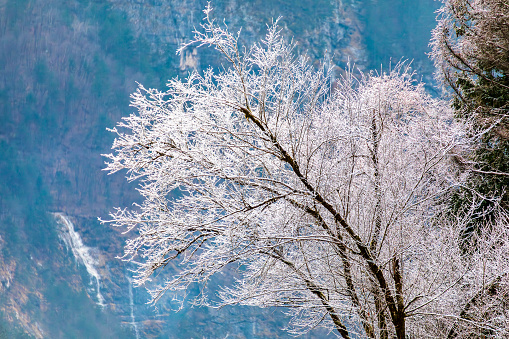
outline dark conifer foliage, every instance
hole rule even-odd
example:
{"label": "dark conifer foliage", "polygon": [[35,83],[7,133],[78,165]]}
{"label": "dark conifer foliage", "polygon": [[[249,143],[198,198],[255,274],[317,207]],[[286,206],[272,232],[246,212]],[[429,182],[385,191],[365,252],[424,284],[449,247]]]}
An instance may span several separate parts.
{"label": "dark conifer foliage", "polygon": [[[439,77],[443,84],[452,89],[453,97],[453,104],[459,119],[471,119],[475,127],[474,133],[479,133],[476,151],[467,159],[459,158],[460,166],[473,171],[468,187],[457,194],[453,202],[453,212],[464,212],[475,206],[477,218],[472,220],[470,229],[465,234],[471,233],[481,221],[490,221],[495,217],[494,212],[498,205],[505,209],[509,208],[509,114],[509,18],[509,6],[506,0],[447,0],[439,13],[440,19],[433,33],[433,55]],[[477,163],[476,168],[471,165],[473,160]]]}

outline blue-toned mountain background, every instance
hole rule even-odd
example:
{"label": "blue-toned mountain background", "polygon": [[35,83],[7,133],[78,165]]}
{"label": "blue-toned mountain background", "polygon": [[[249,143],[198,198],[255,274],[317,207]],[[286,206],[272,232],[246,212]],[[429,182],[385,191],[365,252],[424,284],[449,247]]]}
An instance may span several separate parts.
{"label": "blue-toned mountain background", "polygon": [[[220,66],[218,55],[211,50],[190,48],[177,56],[176,47],[192,38],[193,27],[200,24],[206,0],[0,0],[0,338],[259,338],[290,337],[283,329],[287,320],[280,310],[242,307],[228,307],[218,310],[186,306],[178,314],[171,311],[179,306],[168,298],[161,301],[156,309],[147,305],[148,295],[143,288],[133,289],[130,282],[129,266],[114,257],[121,255],[126,235],[120,230],[99,224],[97,217],[105,217],[114,206],[128,206],[134,201],[139,201],[135,183],[129,185],[124,178],[125,173],[108,176],[101,170],[104,166],[100,153],[109,153],[114,135],[105,130],[133,111],[129,106],[129,94],[135,90],[137,81],[148,87],[163,89],[167,80],[176,76],[184,77],[191,71]],[[426,55],[438,4],[432,0],[221,0],[212,1],[215,17],[226,22],[233,31],[242,27],[242,43],[249,45],[263,36],[267,23],[280,16],[283,33],[297,43],[297,51],[308,54],[314,61],[325,58],[334,62],[338,76],[349,60],[362,70],[387,68],[401,59],[413,59],[413,66],[424,81],[431,83],[433,68]],[[322,338],[328,334],[317,330],[309,333],[306,338]],[[227,273],[213,282],[210,287],[233,278]]]}

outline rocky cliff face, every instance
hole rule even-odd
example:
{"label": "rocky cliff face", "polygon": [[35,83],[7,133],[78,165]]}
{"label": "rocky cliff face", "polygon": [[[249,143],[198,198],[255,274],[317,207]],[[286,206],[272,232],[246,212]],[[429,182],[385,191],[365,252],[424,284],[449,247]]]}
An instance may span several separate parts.
{"label": "rocky cliff face", "polygon": [[[336,0],[294,0],[266,1],[258,0],[248,1],[231,0],[227,1],[213,1],[211,4],[214,9],[213,16],[219,21],[224,20],[232,32],[242,29],[241,42],[248,47],[264,35],[267,25],[280,18],[279,22],[283,29],[283,34],[297,43],[298,51],[306,53],[314,60],[327,59],[331,60],[339,67],[345,67],[348,61],[354,62],[360,67],[365,67],[368,61],[362,38],[363,25],[359,19],[361,6],[356,2]],[[192,38],[195,27],[199,27],[207,0],[163,1],[110,0],[114,7],[124,12],[135,29],[135,35],[148,41],[151,49],[163,60],[173,54],[177,47]],[[207,51],[193,49],[184,52],[179,59],[179,68],[182,72],[190,68],[201,69],[218,63]]]}
{"label": "rocky cliff face", "polygon": [[[145,304],[148,296],[143,289],[131,289],[129,267],[114,257],[121,255],[123,243],[128,236],[97,222],[96,217],[106,217],[109,210],[116,206],[126,206],[139,199],[134,184],[127,183],[121,174],[107,176],[101,171],[103,160],[100,155],[109,151],[114,136],[104,130],[130,112],[128,95],[136,88],[136,80],[148,87],[163,88],[166,80],[175,76],[184,76],[191,70],[219,66],[218,55],[206,48],[186,50],[180,57],[175,54],[176,47],[192,37],[193,28],[201,22],[206,0],[0,0],[0,337],[67,338],[71,337],[148,338],[153,337],[176,338],[258,337],[262,338],[283,337],[284,318],[278,311],[249,308],[227,308],[219,311],[191,308],[172,314],[176,305],[167,299],[160,303],[157,311]],[[315,61],[323,57],[334,62],[338,75],[349,60],[364,70],[372,62],[364,33],[374,29],[366,19],[373,16],[366,8],[391,1],[351,0],[248,0],[218,0],[213,2],[217,20],[224,20],[234,32],[242,27],[241,42],[249,46],[264,34],[267,23],[280,16],[284,35],[295,40],[298,52],[305,52]],[[313,333],[308,336],[323,337],[323,333]]]}

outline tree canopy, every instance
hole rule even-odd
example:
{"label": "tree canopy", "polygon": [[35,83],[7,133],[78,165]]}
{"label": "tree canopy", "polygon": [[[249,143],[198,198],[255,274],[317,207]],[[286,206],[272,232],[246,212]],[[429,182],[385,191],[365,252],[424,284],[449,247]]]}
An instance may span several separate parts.
{"label": "tree canopy", "polygon": [[283,306],[291,317],[289,332],[299,334],[322,325],[344,338],[413,338],[462,337],[487,333],[493,336],[507,335],[507,316],[504,306],[508,268],[504,258],[509,256],[507,220],[501,211],[491,223],[490,235],[481,232],[475,235],[477,247],[465,256],[459,236],[471,216],[450,217],[447,200],[468,179],[469,169],[458,169],[455,159],[468,155],[472,148],[470,124],[453,119],[454,112],[445,102],[430,97],[408,68],[401,64],[386,73],[357,75],[350,71],[333,84],[327,64],[316,70],[305,56],[294,56],[293,47],[282,38],[277,24],[270,26],[265,39],[249,48],[239,46],[238,36],[212,20],[207,7],[205,23],[190,44],[212,46],[224,56],[225,64],[223,71],[192,72],[186,80],[172,79],[165,91],[140,87],[132,96],[132,105],[137,110],[111,130],[117,134],[107,168],[110,173],[127,169],[129,180],[138,180],[143,203],[130,209],[116,209],[108,222],[138,232],[126,245],[124,258],[137,264],[135,283],[147,285],[156,272],[171,263],[177,265],[178,273],[150,290],[155,303],[165,291],[177,295],[196,283],[205,285],[212,276],[229,268],[237,269],[237,278],[213,296],[205,290],[193,301],[200,305],[224,305]]}

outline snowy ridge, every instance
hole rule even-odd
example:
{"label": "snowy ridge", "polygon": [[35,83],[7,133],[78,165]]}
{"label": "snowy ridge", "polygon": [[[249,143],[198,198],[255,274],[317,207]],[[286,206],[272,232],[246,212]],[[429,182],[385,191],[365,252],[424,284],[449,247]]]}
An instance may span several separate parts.
{"label": "snowy ridge", "polygon": [[94,278],[97,286],[97,304],[102,307],[105,307],[104,299],[100,291],[100,283],[101,277],[95,266],[96,262],[90,253],[90,248],[84,245],[79,233],[75,232],[74,226],[70,219],[62,213],[53,213],[58,223],[63,226],[59,231],[59,236],[65,243],[67,248],[71,248],[74,256],[78,264],[83,264],[85,267],[91,279],[91,284]]}

